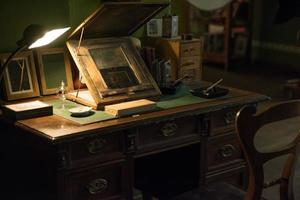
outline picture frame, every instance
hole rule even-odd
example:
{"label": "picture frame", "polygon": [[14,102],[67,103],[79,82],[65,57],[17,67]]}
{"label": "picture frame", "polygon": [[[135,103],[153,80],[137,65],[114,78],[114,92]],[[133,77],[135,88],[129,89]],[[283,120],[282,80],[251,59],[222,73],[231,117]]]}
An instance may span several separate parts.
{"label": "picture frame", "polygon": [[159,19],[151,19],[147,24],[147,36],[150,37],[162,37],[163,27],[163,23],[161,18]]}
{"label": "picture frame", "polygon": [[248,39],[246,35],[240,34],[238,35],[237,35],[235,39],[234,44],[233,52],[235,56],[245,56],[247,51],[248,41]]}
{"label": "picture frame", "polygon": [[[9,62],[8,66],[4,73],[4,93],[5,93],[4,97],[7,101],[16,100],[35,97],[39,96],[40,94],[37,76],[34,59],[33,52],[31,51],[27,51],[19,54]],[[0,58],[2,65],[8,58],[10,54],[2,54]]]}
{"label": "picture frame", "polygon": [[40,86],[42,95],[49,95],[56,94],[59,87],[62,81],[64,82],[66,87],[67,91],[71,91],[74,89],[72,75],[71,66],[67,51],[65,48],[45,48],[37,50],[38,72],[40,80]]}

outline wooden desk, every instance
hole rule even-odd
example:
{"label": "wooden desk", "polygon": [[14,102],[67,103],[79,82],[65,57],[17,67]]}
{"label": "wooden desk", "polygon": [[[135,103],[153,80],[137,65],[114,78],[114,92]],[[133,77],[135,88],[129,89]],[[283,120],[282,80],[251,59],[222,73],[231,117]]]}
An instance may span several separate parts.
{"label": "wooden desk", "polygon": [[19,121],[12,125],[8,123],[1,123],[3,161],[4,159],[6,164],[2,166],[7,184],[6,190],[13,199],[80,200],[111,199],[132,199],[132,190],[134,186],[149,193],[169,195],[203,183],[219,180],[226,180],[242,185],[245,169],[245,163],[234,132],[234,120],[235,114],[244,104],[255,104],[268,98],[266,96],[240,90],[232,89],[232,97],[144,114],[136,117],[129,117],[111,120],[82,126],[55,115]]}

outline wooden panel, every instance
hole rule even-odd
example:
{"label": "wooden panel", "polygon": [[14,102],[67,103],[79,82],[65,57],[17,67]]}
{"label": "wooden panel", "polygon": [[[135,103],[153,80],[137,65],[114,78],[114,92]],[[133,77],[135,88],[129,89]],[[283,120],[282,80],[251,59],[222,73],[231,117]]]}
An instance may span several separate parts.
{"label": "wooden panel", "polygon": [[113,133],[102,136],[94,137],[89,137],[84,139],[71,142],[70,146],[71,156],[71,163],[74,165],[78,165],[82,164],[85,165],[89,163],[102,162],[110,160],[119,158],[123,156],[122,148],[121,143],[121,132],[117,132],[119,133]]}
{"label": "wooden panel", "polygon": [[146,125],[139,128],[138,147],[141,150],[156,148],[160,146],[167,147],[175,143],[183,143],[192,138],[198,137],[198,133],[197,118],[193,116],[187,116],[189,117],[180,118],[159,123]]}
{"label": "wooden panel", "polygon": [[67,186],[66,190],[67,194],[69,200],[94,200],[98,199],[109,200],[121,199],[122,197],[125,199],[122,189],[122,184],[124,184],[124,177],[122,171],[125,166],[123,162],[115,164],[99,167],[91,168],[83,171],[75,172],[67,176]]}
{"label": "wooden panel", "polygon": [[223,136],[213,137],[215,138],[209,138],[207,148],[207,167],[208,171],[225,168],[223,167],[225,166],[231,165],[234,163],[238,163],[243,162],[243,157],[241,149],[240,149],[238,140],[234,132],[233,134],[227,134]]}
{"label": "wooden panel", "polygon": [[225,182],[236,186],[240,188],[245,188],[246,186],[246,167],[244,166],[235,166],[237,167],[232,167],[225,169],[222,171],[212,173],[207,175],[206,178],[206,183],[209,184],[215,182]]}

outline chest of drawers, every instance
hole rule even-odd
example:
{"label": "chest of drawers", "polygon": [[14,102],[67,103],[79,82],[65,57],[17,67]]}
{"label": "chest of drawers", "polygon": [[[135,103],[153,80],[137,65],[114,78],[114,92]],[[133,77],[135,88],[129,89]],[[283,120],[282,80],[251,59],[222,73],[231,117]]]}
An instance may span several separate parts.
{"label": "chest of drawers", "polygon": [[160,59],[169,60],[171,61],[172,73],[172,79],[175,80],[182,77],[187,76],[193,77],[194,80],[200,80],[202,77],[202,40],[200,39],[185,40],[177,39],[169,39],[161,38],[154,42],[157,53]]}

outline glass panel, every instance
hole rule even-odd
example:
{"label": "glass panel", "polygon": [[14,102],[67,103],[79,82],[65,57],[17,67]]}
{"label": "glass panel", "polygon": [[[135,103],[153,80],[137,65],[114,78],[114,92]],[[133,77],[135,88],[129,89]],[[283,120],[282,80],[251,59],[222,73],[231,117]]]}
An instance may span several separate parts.
{"label": "glass panel", "polygon": [[120,46],[116,47],[111,47],[99,48],[89,49],[89,52],[93,60],[101,74],[106,84],[109,89],[117,89],[130,87],[134,86],[139,85],[139,81],[131,68],[125,55]]}
{"label": "glass panel", "polygon": [[42,57],[43,61],[46,85],[46,88],[56,88],[60,85],[63,80],[66,85],[67,83],[67,78],[65,64],[64,57],[63,53],[55,53],[57,54],[53,54],[43,55]]}
{"label": "glass panel", "polygon": [[9,82],[9,86],[11,93],[22,92],[30,91],[32,90],[32,86],[28,63],[26,59],[24,58],[20,58],[22,59],[15,59],[10,62],[7,70]]}

